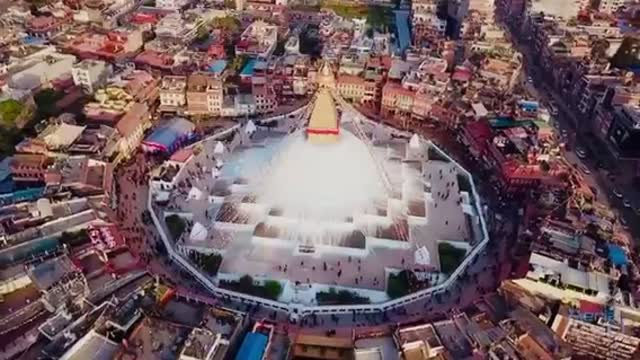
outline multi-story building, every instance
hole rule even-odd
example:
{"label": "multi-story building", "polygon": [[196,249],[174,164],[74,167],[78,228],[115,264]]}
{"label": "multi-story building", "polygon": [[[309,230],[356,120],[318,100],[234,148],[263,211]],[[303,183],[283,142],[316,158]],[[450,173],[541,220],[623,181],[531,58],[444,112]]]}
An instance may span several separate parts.
{"label": "multi-story building", "polygon": [[523,279],[510,280],[524,289],[537,293],[545,298],[564,301],[573,300],[582,300],[604,305],[610,301],[612,295],[610,284],[615,281],[615,276],[598,271],[583,270],[572,267],[567,263],[533,252],[530,257],[529,264],[529,270]]}
{"label": "multi-story building", "polygon": [[46,170],[51,161],[47,156],[36,154],[15,154],[12,158],[9,165],[13,180],[17,182],[39,182],[43,181]]}
{"label": "multi-story building", "polygon": [[361,102],[365,95],[365,89],[366,85],[364,79],[358,76],[351,75],[345,74],[339,74],[337,78],[336,85],[336,89],[339,94],[344,98],[351,101],[356,102]]}
{"label": "multi-story building", "polygon": [[505,21],[509,25],[516,29],[519,29],[519,26],[522,25],[522,19],[525,13],[527,2],[526,0],[496,0],[495,4],[498,11],[499,17]]}
{"label": "multi-story building", "polygon": [[235,50],[236,54],[267,58],[272,54],[275,49],[277,42],[277,35],[278,27],[262,21],[256,21],[244,30],[239,41],[235,44]]}
{"label": "multi-story building", "polygon": [[186,96],[185,92],[187,84],[186,76],[164,76],[160,85],[160,111],[176,111],[182,109],[186,104]]}
{"label": "multi-story building", "polygon": [[196,38],[198,31],[205,23],[204,18],[194,13],[187,13],[183,14],[175,12],[164,16],[157,24],[154,31],[158,38],[165,38],[177,40],[185,44],[188,44]]}
{"label": "multi-story building", "polygon": [[604,105],[598,109],[594,122],[599,130],[596,134],[602,139],[607,146],[613,157],[627,159],[633,158],[635,159],[640,158],[640,106],[629,104],[624,105],[607,107]]}
{"label": "multi-story building", "polygon": [[[614,324],[602,323],[593,323],[570,317],[569,314],[557,314],[551,327],[561,339],[571,345],[574,353],[587,358],[614,359],[624,360],[638,358],[640,343],[640,338],[619,331]],[[589,314],[592,318],[594,314]]]}
{"label": "multi-story building", "polygon": [[86,59],[73,65],[72,70],[72,75],[75,86],[80,86],[86,93],[93,94],[96,88],[104,84],[107,78],[111,73],[111,65],[103,61]]}
{"label": "multi-story building", "polygon": [[151,126],[151,115],[149,111],[149,107],[146,104],[137,102],[132,105],[124,116],[120,119],[116,125],[116,129],[120,135],[120,139],[118,145],[119,154],[121,158],[128,158],[142,142],[145,130]]}
{"label": "multi-story building", "polygon": [[601,0],[599,1],[598,10],[599,12],[611,14],[615,13],[620,7],[627,5],[631,3],[634,3],[634,1],[628,0]]}
{"label": "multi-story building", "polygon": [[118,28],[111,31],[106,34],[89,32],[85,33],[73,38],[63,45],[66,50],[82,58],[93,58],[98,57],[107,60],[112,60],[124,58],[133,54],[143,47],[143,29],[134,29]]}
{"label": "multi-story building", "polygon": [[86,196],[100,194],[104,194],[109,195],[113,190],[113,164],[89,158],[88,156],[81,155],[79,156],[70,156],[63,159],[59,159],[51,166],[46,170],[45,181],[48,188],[63,191],[70,191],[78,196]]}
{"label": "multi-story building", "polygon": [[486,16],[492,16],[494,12],[495,0],[468,0],[468,11],[476,11]]}
{"label": "multi-story building", "polygon": [[447,25],[446,14],[439,14],[438,12],[439,0],[418,0],[412,2],[412,17],[411,21],[414,37],[414,43],[417,44],[421,43],[423,39],[432,36],[441,36],[445,33]]}
{"label": "multi-story building", "polygon": [[430,113],[432,104],[434,100],[434,96],[428,91],[422,87],[415,93],[412,111],[413,116],[419,119],[424,119],[428,117]]}
{"label": "multi-story building", "polygon": [[188,2],[188,0],[158,0],[155,6],[158,8],[166,10],[178,10],[185,6]]}
{"label": "multi-story building", "polygon": [[252,93],[254,97],[256,111],[258,114],[271,113],[274,111],[277,106],[277,98],[272,86],[266,85],[254,85],[252,89]]}
{"label": "multi-story building", "polygon": [[55,12],[57,13],[48,16],[42,15],[33,17],[26,22],[25,29],[27,34],[34,37],[48,39],[56,35],[68,27],[71,22],[71,16],[65,12],[60,10]]}
{"label": "multi-story building", "polygon": [[195,115],[204,115],[204,114],[216,116],[220,115],[223,99],[223,87],[222,82],[211,74],[205,73],[193,73],[187,77],[186,91],[187,113]]}
{"label": "multi-story building", "polygon": [[390,113],[410,114],[413,108],[414,96],[415,95],[413,91],[408,89],[397,83],[392,82],[388,82],[383,86],[382,93],[382,102],[381,109],[383,112]]}
{"label": "multi-story building", "polygon": [[52,53],[28,64],[25,69],[13,74],[9,79],[8,84],[10,88],[20,90],[33,90],[49,84],[53,80],[70,75],[72,66],[76,60],[75,56],[64,54]]}

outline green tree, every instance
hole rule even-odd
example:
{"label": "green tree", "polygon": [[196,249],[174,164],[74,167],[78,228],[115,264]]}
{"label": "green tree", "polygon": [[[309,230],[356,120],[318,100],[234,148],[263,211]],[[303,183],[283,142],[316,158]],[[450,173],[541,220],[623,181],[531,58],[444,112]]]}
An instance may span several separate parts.
{"label": "green tree", "polygon": [[0,126],[0,154],[5,156],[12,155],[15,151],[15,145],[20,142],[23,138],[23,133],[19,129],[15,128],[7,128]]}
{"label": "green tree", "polygon": [[590,54],[592,59],[595,61],[606,58],[606,53],[610,46],[609,42],[605,39],[604,38],[600,38],[595,40],[592,44],[591,48],[591,52]]}
{"label": "green tree", "polygon": [[82,228],[81,230],[69,232],[62,232],[59,239],[62,244],[66,244],[67,246],[72,247],[78,246],[89,242],[88,230]]}
{"label": "green tree", "polygon": [[267,280],[269,281],[265,281],[264,287],[265,291],[265,294],[268,298],[276,300],[278,299],[282,291],[282,286],[279,281]]}
{"label": "green tree", "polygon": [[460,249],[448,243],[443,242],[438,244],[438,248],[441,272],[447,274],[451,274],[460,264],[466,255],[466,251],[464,249]]}
{"label": "green tree", "polygon": [[391,23],[391,12],[388,8],[380,6],[369,6],[367,14],[366,22],[369,27],[383,31],[386,31]]}
{"label": "green tree", "polygon": [[235,57],[234,57],[229,67],[232,71],[237,72],[241,71],[241,70],[246,64],[248,60],[248,58],[244,55],[240,55]]}
{"label": "green tree", "polygon": [[215,18],[211,21],[211,25],[213,28],[220,29],[233,33],[238,32],[241,28],[241,24],[240,20],[234,17],[228,16],[223,17],[219,17]]}
{"label": "green tree", "polygon": [[204,257],[202,264],[203,270],[214,277],[217,273],[219,268],[222,261],[222,256],[218,254],[209,254]]}
{"label": "green tree", "polygon": [[546,173],[550,171],[551,168],[547,161],[542,161],[540,164],[540,169],[544,172]]}
{"label": "green tree", "polygon": [[239,279],[238,284],[239,288],[241,289],[240,291],[244,293],[252,293],[253,291],[254,286],[254,282],[253,278],[249,275],[244,275]]}
{"label": "green tree", "polygon": [[0,121],[2,126],[6,128],[12,128],[16,126],[15,122],[18,117],[23,113],[24,107],[21,103],[16,100],[12,99],[8,99],[0,102]]}
{"label": "green tree", "polygon": [[336,291],[336,289],[332,287],[327,291],[321,291],[316,293],[316,300],[318,304],[325,305],[345,305],[366,304],[370,303],[370,299],[359,295],[355,292],[347,290],[342,290]]}
{"label": "green tree", "polygon": [[197,33],[196,38],[195,40],[199,42],[206,41],[209,37],[210,31],[208,26],[206,25],[204,25],[199,28],[198,29]]}
{"label": "green tree", "polygon": [[37,107],[38,117],[41,118],[47,118],[56,115],[59,111],[56,106],[56,102],[61,99],[65,95],[52,89],[45,89],[40,91],[34,95],[34,101]]}
{"label": "green tree", "polygon": [[186,224],[184,220],[179,215],[173,214],[165,217],[165,222],[171,236],[174,241],[178,239],[184,232],[186,228]]}
{"label": "green tree", "polygon": [[409,278],[409,273],[406,269],[396,274],[390,274],[388,280],[387,289],[387,293],[389,297],[393,299],[404,296],[411,293],[410,283]]}

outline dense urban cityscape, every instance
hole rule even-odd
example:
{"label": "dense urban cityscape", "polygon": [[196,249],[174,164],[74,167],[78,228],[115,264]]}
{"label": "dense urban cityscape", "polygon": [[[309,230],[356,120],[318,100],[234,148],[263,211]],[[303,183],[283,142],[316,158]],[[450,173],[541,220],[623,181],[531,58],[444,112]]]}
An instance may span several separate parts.
{"label": "dense urban cityscape", "polygon": [[218,360],[351,359],[355,360],[488,359],[640,359],[640,260],[635,242],[640,234],[640,4],[635,0],[177,0],[20,0],[0,2],[0,359],[143,359]]}

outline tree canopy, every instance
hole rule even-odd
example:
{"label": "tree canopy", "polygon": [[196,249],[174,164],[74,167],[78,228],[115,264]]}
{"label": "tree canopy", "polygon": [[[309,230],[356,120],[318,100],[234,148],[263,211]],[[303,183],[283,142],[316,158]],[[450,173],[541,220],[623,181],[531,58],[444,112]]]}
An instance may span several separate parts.
{"label": "tree canopy", "polygon": [[321,291],[316,293],[316,300],[319,305],[347,305],[362,304],[366,304],[370,303],[370,299],[359,295],[355,292],[347,290],[337,290],[333,287],[326,291]]}
{"label": "tree canopy", "polygon": [[388,8],[380,6],[369,6],[366,21],[368,26],[374,29],[381,31],[388,31],[389,28],[392,22],[392,12]]}
{"label": "tree canopy", "polygon": [[184,220],[178,215],[173,214],[166,217],[165,222],[169,231],[170,235],[171,235],[173,240],[177,240],[182,234],[186,228],[186,224]]}
{"label": "tree canopy", "polygon": [[15,127],[15,122],[17,118],[21,115],[24,109],[24,105],[16,100],[12,99],[8,99],[0,102],[0,122],[3,127],[7,128],[11,128]]}
{"label": "tree canopy", "polygon": [[200,268],[208,274],[212,276],[216,276],[222,261],[222,256],[214,253],[210,254],[203,254],[198,252],[194,252],[190,256],[193,262]]}
{"label": "tree canopy", "polygon": [[52,89],[45,89],[40,91],[34,95],[34,101],[37,107],[38,117],[41,118],[47,118],[53,116],[57,114],[58,110],[55,103],[65,95]]}
{"label": "tree canopy", "polygon": [[249,275],[244,275],[237,281],[221,281],[220,285],[224,288],[243,293],[268,299],[277,300],[282,291],[282,286],[278,281],[268,280],[264,282],[264,285],[255,285],[253,278]]}
{"label": "tree canopy", "polygon": [[443,242],[438,244],[438,249],[440,262],[441,272],[446,274],[450,274],[460,265],[466,254],[466,250],[458,248],[448,243]]}
{"label": "tree canopy", "polygon": [[415,276],[407,270],[403,270],[397,274],[389,274],[387,286],[387,293],[389,297],[393,299],[404,296],[412,292],[410,277],[414,278]]}
{"label": "tree canopy", "polygon": [[229,16],[221,17],[214,18],[211,22],[211,26],[214,28],[221,29],[230,32],[238,32],[241,28],[241,23],[237,18]]}

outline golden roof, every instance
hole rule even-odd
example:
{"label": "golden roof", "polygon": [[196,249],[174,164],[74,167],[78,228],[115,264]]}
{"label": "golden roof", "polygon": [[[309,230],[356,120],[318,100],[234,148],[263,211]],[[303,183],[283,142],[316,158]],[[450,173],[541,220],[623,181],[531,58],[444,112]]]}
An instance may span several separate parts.
{"label": "golden roof", "polygon": [[336,142],[339,131],[338,115],[335,103],[331,95],[327,89],[320,89],[316,94],[314,102],[312,105],[312,111],[309,120],[307,132],[310,142],[318,143]]}

